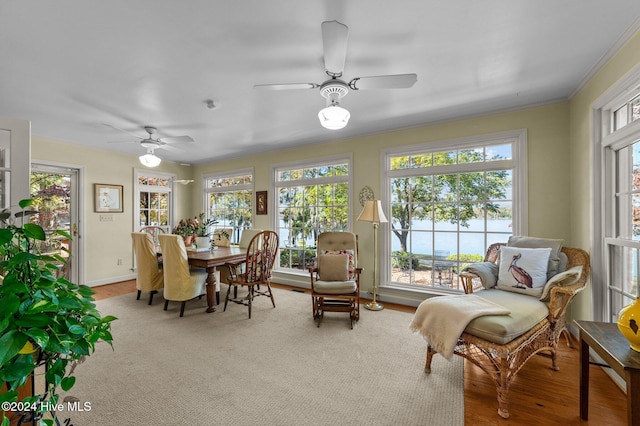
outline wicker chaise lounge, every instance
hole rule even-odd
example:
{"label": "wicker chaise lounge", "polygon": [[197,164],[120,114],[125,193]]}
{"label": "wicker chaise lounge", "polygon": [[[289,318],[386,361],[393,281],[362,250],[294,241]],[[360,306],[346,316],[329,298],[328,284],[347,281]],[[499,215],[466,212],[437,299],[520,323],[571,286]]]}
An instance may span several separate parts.
{"label": "wicker chaise lounge", "polygon": [[[508,394],[510,383],[529,358],[536,354],[549,356],[552,361],[552,368],[557,371],[556,350],[560,335],[566,333],[567,343],[570,344],[565,317],[566,310],[573,297],[585,287],[589,274],[589,256],[583,249],[562,247],[561,251],[567,256],[567,269],[582,266],[581,274],[568,285],[560,282],[549,290],[548,301],[541,302],[538,298],[494,288],[479,291],[475,294],[502,305],[511,310],[512,314],[507,316],[485,316],[472,321],[467,326],[457,342],[454,353],[467,359],[479,367],[493,379],[497,388],[498,414],[505,419],[509,417],[508,405],[509,401]],[[531,312],[525,312],[532,307],[543,311],[540,320],[520,332],[511,328],[509,321],[521,321],[527,317],[532,318]],[[505,244],[492,244],[486,252],[485,262],[498,263],[500,250]],[[474,281],[480,278],[471,272],[461,272],[465,293],[472,293]],[[436,351],[428,344],[426,357],[425,372],[430,374],[432,358]],[[486,331],[494,327],[499,330],[509,330],[498,336]]]}

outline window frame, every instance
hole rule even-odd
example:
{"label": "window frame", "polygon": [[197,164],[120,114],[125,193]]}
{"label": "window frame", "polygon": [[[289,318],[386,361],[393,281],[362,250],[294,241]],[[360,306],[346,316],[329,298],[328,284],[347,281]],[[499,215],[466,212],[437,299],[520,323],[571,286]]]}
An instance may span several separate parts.
{"label": "window frame", "polygon": [[630,217],[630,212],[617,208],[616,197],[619,174],[628,173],[629,160],[625,162],[627,168],[623,169],[617,165],[618,159],[617,152],[623,148],[640,141],[640,120],[630,121],[620,127],[614,121],[616,112],[640,96],[640,66],[636,66],[595,101],[592,106],[593,128],[592,140],[593,144],[593,182],[592,186],[593,208],[593,246],[591,252],[591,271],[593,318],[597,321],[611,322],[615,320],[618,308],[616,301],[625,297],[629,299],[634,297],[614,282],[620,281],[620,273],[624,274],[628,272],[617,270],[616,265],[626,265],[629,259],[616,255],[623,249],[640,251],[640,241],[620,237],[618,230]]}
{"label": "window frame", "polygon": [[[528,194],[527,171],[527,129],[514,130],[474,136],[421,143],[414,145],[389,148],[381,152],[381,186],[382,190],[381,199],[387,217],[391,218],[391,192],[390,179],[400,173],[390,169],[390,158],[405,155],[413,155],[458,150],[467,150],[494,145],[504,145],[512,142],[512,159],[508,160],[513,164],[512,171],[512,229],[514,235],[528,235]],[[385,287],[389,290],[399,290],[414,293],[425,293],[448,294],[457,290],[437,289],[431,286],[418,287],[414,284],[402,284],[391,281],[391,263],[393,238],[390,234],[390,223],[382,223],[380,227],[381,242],[380,265],[380,287]],[[488,171],[496,169],[489,166],[493,162],[471,163],[465,165],[473,164],[472,168],[477,167],[476,171]],[[403,169],[404,175],[425,175],[418,169]]]}
{"label": "window frame", "polygon": [[[233,192],[242,191],[249,191],[251,194],[251,214],[250,227],[241,229],[249,229],[254,227],[256,213],[254,200],[255,196],[255,172],[253,167],[246,168],[210,173],[206,174],[202,176],[202,208],[205,213],[206,218],[210,217],[209,195],[213,193]],[[211,179],[222,179],[235,177],[243,175],[251,175],[251,183],[217,188],[208,188],[207,181]],[[238,244],[240,235],[232,230],[231,242]],[[217,224],[213,226],[214,229],[227,227],[227,225],[219,225]],[[227,188],[233,188],[231,191]],[[237,236],[237,241],[235,241]]]}
{"label": "window frame", "polygon": [[[346,229],[352,232],[353,226],[352,220],[353,212],[353,153],[332,156],[318,157],[306,160],[281,163],[272,165],[271,170],[271,189],[274,202],[274,212],[271,216],[271,226],[280,236],[280,232],[279,220],[280,216],[279,193],[280,188],[306,185],[317,184],[319,179],[324,183],[331,183],[346,182],[348,186],[347,219]],[[335,177],[307,178],[294,181],[278,181],[278,173],[288,170],[333,165],[341,162],[347,163],[348,169],[348,174],[344,177]],[[308,275],[308,271],[280,267],[280,257],[278,257],[274,270],[280,273],[296,275]],[[282,237],[279,245],[283,244]]]}
{"label": "window frame", "polygon": [[[156,171],[151,171],[148,169],[134,168],[134,173],[133,186],[134,190],[133,195],[134,199],[133,224],[133,228],[137,233],[141,228],[139,223],[140,213],[140,193],[143,188],[153,188],[157,190],[151,192],[165,192],[169,194],[167,211],[168,217],[168,223],[166,232],[170,234],[175,224],[176,210],[174,184],[176,178],[175,174]],[[149,186],[139,184],[139,179],[141,176],[150,177],[154,177],[166,179],[172,182],[172,184],[166,187],[158,186]]]}

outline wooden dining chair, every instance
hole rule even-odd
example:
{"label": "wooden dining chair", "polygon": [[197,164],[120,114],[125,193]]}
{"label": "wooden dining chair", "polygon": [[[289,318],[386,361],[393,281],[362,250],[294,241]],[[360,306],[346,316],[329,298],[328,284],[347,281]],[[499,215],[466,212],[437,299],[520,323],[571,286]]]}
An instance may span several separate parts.
{"label": "wooden dining chair", "polygon": [[[273,306],[275,309],[275,302],[270,284],[271,280],[271,273],[275,262],[278,249],[279,241],[278,235],[272,231],[264,231],[254,235],[248,246],[245,260],[240,262],[231,263],[227,263],[226,266],[229,270],[228,287],[225,301],[224,310],[225,312],[229,301],[247,306],[249,318],[251,318],[253,301],[256,296],[268,296],[271,300]],[[231,287],[247,287],[248,291],[247,295],[243,297],[230,297],[231,291]]]}

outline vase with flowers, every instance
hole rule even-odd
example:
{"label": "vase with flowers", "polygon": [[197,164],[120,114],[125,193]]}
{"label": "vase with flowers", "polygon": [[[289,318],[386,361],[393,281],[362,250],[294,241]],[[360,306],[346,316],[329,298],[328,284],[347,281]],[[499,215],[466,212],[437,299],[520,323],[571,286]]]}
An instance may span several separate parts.
{"label": "vase with flowers", "polygon": [[183,238],[185,246],[190,246],[193,242],[195,235],[195,229],[190,219],[181,219],[177,225],[173,228],[172,233],[179,235]]}

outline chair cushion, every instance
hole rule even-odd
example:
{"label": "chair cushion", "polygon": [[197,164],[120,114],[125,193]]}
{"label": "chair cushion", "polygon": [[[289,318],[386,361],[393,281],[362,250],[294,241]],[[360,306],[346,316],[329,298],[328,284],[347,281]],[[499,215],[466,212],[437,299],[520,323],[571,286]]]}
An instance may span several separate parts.
{"label": "chair cushion", "polygon": [[498,344],[505,344],[523,334],[549,315],[548,306],[536,298],[526,297],[521,294],[494,289],[489,289],[473,293],[508,309],[511,313],[507,315],[488,315],[479,317],[471,321],[465,328],[465,332]]}
{"label": "chair cushion", "polygon": [[334,295],[355,293],[357,288],[356,282],[351,280],[343,281],[324,281],[318,280],[314,282],[314,291],[317,293]]}
{"label": "chair cushion", "polygon": [[501,248],[497,287],[502,290],[516,292],[525,294],[539,298],[547,281],[547,269],[551,248],[525,248],[505,246]]}
{"label": "chair cushion", "polygon": [[348,255],[344,254],[321,254],[318,258],[318,271],[319,279],[323,281],[347,281],[349,278],[349,271],[348,264],[349,262]]}

